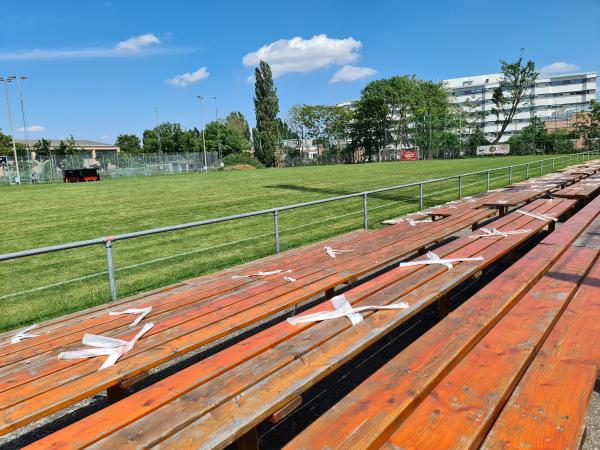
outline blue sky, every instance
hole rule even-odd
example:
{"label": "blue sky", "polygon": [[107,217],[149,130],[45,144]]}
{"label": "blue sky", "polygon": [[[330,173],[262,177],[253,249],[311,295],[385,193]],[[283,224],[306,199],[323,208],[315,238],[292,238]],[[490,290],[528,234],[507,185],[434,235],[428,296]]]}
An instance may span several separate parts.
{"label": "blue sky", "polygon": [[[0,74],[27,75],[23,86],[28,125],[37,127],[30,137],[64,138],[72,133],[76,138],[113,142],[118,133],[141,133],[155,124],[154,105],[158,106],[159,120],[178,122],[189,128],[199,124],[199,107],[195,95],[217,96],[220,115],[239,109],[253,123],[253,85],[249,80],[254,62],[262,56],[274,66],[282,118],[294,103],[317,103],[330,104],[359,97],[361,88],[371,80],[398,74],[415,74],[420,78],[437,81],[445,78],[497,72],[500,58],[514,59],[522,46],[540,68],[554,64],[551,70],[600,70],[600,4],[599,0],[489,1],[485,0],[427,1],[312,1],[295,2],[269,1],[132,1],[19,0],[0,4]],[[16,127],[21,127],[16,86],[9,86]],[[214,100],[208,99],[204,109],[205,118],[214,119]],[[0,107],[0,128],[8,132],[6,107]]]}

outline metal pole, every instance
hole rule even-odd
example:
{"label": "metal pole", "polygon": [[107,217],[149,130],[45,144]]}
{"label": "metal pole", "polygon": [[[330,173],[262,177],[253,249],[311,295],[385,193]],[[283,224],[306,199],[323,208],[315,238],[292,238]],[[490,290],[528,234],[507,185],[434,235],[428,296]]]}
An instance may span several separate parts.
{"label": "metal pole", "polygon": [[363,193],[363,213],[364,225],[364,229],[368,229],[368,218],[367,199],[367,193]]}
{"label": "metal pole", "polygon": [[278,209],[273,211],[274,223],[275,244],[275,247],[276,253],[280,253],[280,247],[279,226],[279,213]]}
{"label": "metal pole", "polygon": [[207,158],[206,149],[206,145],[204,128],[203,115],[202,105],[202,101],[204,97],[199,95],[195,97],[199,100],[200,106],[200,118],[202,130],[203,149],[204,161],[204,172],[208,172]]}
{"label": "metal pole", "polygon": [[217,129],[218,149],[218,154],[219,160],[222,156],[221,146],[220,137],[220,132],[218,115],[217,98],[216,96],[211,97],[214,99],[215,105],[215,120],[217,124]]}
{"label": "metal pole", "polygon": [[156,127],[156,133],[158,138],[159,150],[159,155],[162,154],[162,148],[160,132],[159,125],[158,113],[158,109],[156,105],[154,109],[155,109]]}
{"label": "metal pole", "polygon": [[108,271],[112,301],[115,301],[117,298],[117,289],[114,268],[112,249],[112,238],[105,238],[105,245],[107,261]]}
{"label": "metal pole", "polygon": [[458,199],[462,198],[462,176],[459,176],[458,179]]}
{"label": "metal pole", "polygon": [[525,176],[527,180],[529,177],[529,175],[530,163],[527,163],[526,166],[526,172]]}
{"label": "metal pole", "polygon": [[419,209],[422,210],[424,209],[424,185],[425,184],[421,183],[419,185]]}
{"label": "metal pole", "polygon": [[509,166],[508,181],[509,185],[510,184],[512,183],[512,176],[513,166]]}
{"label": "metal pole", "polygon": [[17,80],[17,84],[19,92],[21,112],[26,146],[30,182],[34,183],[31,178],[31,149],[29,144],[28,133],[25,114],[24,109],[24,103],[22,90],[21,81],[28,78],[24,76],[20,76]]}
{"label": "metal pole", "polygon": [[7,87],[9,82],[10,82],[16,78],[14,76],[10,76],[5,78],[1,76],[0,81],[4,81],[5,96],[6,100],[9,123],[11,133],[11,137],[14,157],[15,159],[15,164],[17,176],[16,180],[17,184],[21,184],[20,179],[20,173],[18,165],[18,160],[15,141],[11,110],[10,108],[10,104],[9,100]]}
{"label": "metal pole", "polygon": [[488,169],[487,173],[487,177],[486,192],[490,190],[490,172]]}
{"label": "metal pole", "polygon": [[544,165],[544,160],[541,160],[540,163],[540,176],[543,175]]}

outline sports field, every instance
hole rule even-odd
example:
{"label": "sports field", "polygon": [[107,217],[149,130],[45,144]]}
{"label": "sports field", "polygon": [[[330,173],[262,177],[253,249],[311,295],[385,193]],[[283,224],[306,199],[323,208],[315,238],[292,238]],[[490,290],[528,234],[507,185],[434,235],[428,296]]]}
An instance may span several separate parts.
{"label": "sports field", "polygon": [[[550,157],[528,156],[432,161],[398,162],[225,172],[104,180],[98,183],[12,186],[0,185],[1,253],[228,215],[324,198],[377,188],[537,160]],[[273,219],[270,215],[114,243],[114,251],[119,296],[123,297],[271,254],[274,248]],[[0,331],[6,330],[108,301],[110,297],[104,248],[97,246],[0,263]],[[282,250],[362,227],[362,197],[280,213],[280,227]],[[382,220],[418,209],[418,187],[369,196],[369,226],[375,228]],[[425,189],[426,207],[457,198],[457,185],[456,181],[430,184]],[[466,177],[463,181],[463,196],[485,191],[485,175]],[[493,173],[492,188],[507,184],[507,171]],[[513,171],[513,181],[525,178],[525,168]],[[531,167],[530,176],[539,176],[541,167],[537,164]],[[544,173],[550,172],[553,165],[546,163]]]}

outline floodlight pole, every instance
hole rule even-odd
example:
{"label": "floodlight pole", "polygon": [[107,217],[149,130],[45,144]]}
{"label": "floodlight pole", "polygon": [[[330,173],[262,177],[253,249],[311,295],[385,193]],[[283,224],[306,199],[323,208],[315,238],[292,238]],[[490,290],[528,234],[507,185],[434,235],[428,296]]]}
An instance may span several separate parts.
{"label": "floodlight pole", "polygon": [[217,100],[217,96],[213,96],[214,101],[215,105],[215,120],[217,124],[217,128],[218,148],[218,155],[220,159],[222,156],[221,146],[220,137],[220,131],[218,113]]}
{"label": "floodlight pole", "polygon": [[27,154],[30,177],[30,181],[33,182],[31,179],[31,149],[29,143],[28,137],[28,133],[26,119],[24,107],[23,93],[22,89],[21,82],[28,78],[25,76],[20,76],[17,80],[17,84],[19,92],[21,112],[24,132],[26,146],[27,150]]}
{"label": "floodlight pole", "polygon": [[202,101],[204,98],[204,96],[198,95],[195,97],[199,100],[200,106],[200,119],[202,131],[203,148],[204,164],[204,168],[205,172],[208,172],[207,158],[206,149],[205,134],[204,129],[203,114],[202,105]]}
{"label": "floodlight pole", "polygon": [[14,76],[10,76],[6,77],[0,77],[0,81],[4,81],[4,86],[6,102],[10,129],[11,133],[11,137],[16,170],[17,174],[17,184],[21,184],[20,177],[16,147],[14,135],[13,123],[8,94],[8,83],[12,81],[17,77]]}

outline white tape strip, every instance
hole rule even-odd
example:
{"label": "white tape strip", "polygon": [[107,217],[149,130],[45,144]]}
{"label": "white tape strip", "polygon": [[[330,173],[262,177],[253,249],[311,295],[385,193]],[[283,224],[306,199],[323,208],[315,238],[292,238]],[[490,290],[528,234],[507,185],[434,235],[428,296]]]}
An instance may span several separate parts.
{"label": "white tape strip", "polygon": [[483,227],[479,229],[485,234],[473,235],[467,236],[470,238],[487,237],[496,236],[507,237],[511,235],[515,235],[528,233],[532,231],[531,229],[527,229],[508,231],[500,231],[495,228],[491,230]]}
{"label": "white tape strip", "polygon": [[59,360],[65,360],[87,358],[99,356],[108,356],[99,370],[102,370],[115,364],[121,356],[132,349],[137,341],[155,325],[151,322],[144,325],[140,331],[129,341],[104,336],[89,334],[85,334],[82,340],[83,345],[84,344],[95,348],[84,349],[72,351],[62,352],[57,356]]}
{"label": "white tape strip", "polygon": [[539,213],[535,213],[522,210],[518,209],[520,210],[516,210],[518,213],[529,216],[538,220],[547,221],[553,221],[557,222],[559,220],[558,219],[549,215],[547,215]]}
{"label": "white tape strip", "polygon": [[399,263],[399,267],[407,267],[420,265],[439,264],[446,266],[450,271],[453,267],[453,263],[457,262],[470,261],[482,261],[485,259],[482,257],[468,258],[456,258],[442,259],[435,253],[431,251],[427,253],[427,260],[414,261],[406,262]]}
{"label": "white tape strip", "polygon": [[396,310],[409,308],[408,304],[404,302],[386,305],[372,305],[353,308],[343,294],[330,299],[330,301],[334,307],[334,311],[327,311],[292,317],[287,319],[288,323],[294,325],[302,323],[315,322],[334,319],[342,317],[347,317],[353,325],[360,323],[363,319],[359,312],[370,310]]}
{"label": "white tape strip", "polygon": [[139,316],[128,326],[132,327],[138,324],[152,311],[152,307],[145,308],[135,308],[129,309],[122,311],[113,311],[109,312],[109,315],[113,316],[125,314],[136,314]]}
{"label": "white tape strip", "polygon": [[324,246],[325,250],[328,255],[332,258],[336,258],[338,256],[337,255],[345,253],[355,251],[352,249],[348,249],[344,250],[340,249],[333,249],[333,248],[329,246]]}
{"label": "white tape strip", "polygon": [[16,335],[11,338],[10,343],[13,344],[19,343],[21,340],[26,339],[37,337],[38,335],[33,334],[29,334],[28,332],[38,327],[37,323],[32,325],[30,326],[25,328],[17,333]]}
{"label": "white tape strip", "polygon": [[281,269],[277,269],[277,270],[262,272],[264,271],[259,271],[259,272],[246,275],[236,275],[232,276],[232,279],[239,279],[257,277],[262,277],[269,276],[282,273],[289,273],[293,271],[291,269],[285,270]]}

